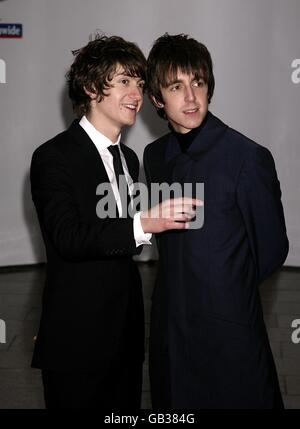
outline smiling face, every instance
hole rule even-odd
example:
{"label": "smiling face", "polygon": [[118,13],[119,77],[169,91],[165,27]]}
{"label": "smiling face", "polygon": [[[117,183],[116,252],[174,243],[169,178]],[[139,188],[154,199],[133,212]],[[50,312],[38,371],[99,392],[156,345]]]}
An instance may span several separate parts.
{"label": "smiling face", "polygon": [[114,74],[108,82],[110,87],[105,92],[105,96],[101,100],[96,94],[90,93],[91,101],[91,107],[90,111],[87,115],[88,120],[101,132],[114,142],[117,138],[121,130],[125,126],[132,126],[135,122],[136,116],[142,105],[143,99],[143,94],[144,80],[139,77],[134,77],[126,75],[122,67],[118,66]]}
{"label": "smiling face", "polygon": [[163,103],[158,102],[154,100],[155,105],[159,108],[163,108],[168,120],[176,131],[180,133],[186,133],[200,125],[206,116],[208,109],[208,87],[203,78],[197,78],[197,80],[193,74],[185,74],[178,69],[177,76],[169,81],[166,87],[160,87]]}

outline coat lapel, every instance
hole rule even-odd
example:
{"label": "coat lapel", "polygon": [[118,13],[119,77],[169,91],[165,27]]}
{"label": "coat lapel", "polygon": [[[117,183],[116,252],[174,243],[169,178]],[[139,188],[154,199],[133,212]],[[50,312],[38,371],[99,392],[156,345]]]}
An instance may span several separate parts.
{"label": "coat lapel", "polygon": [[94,177],[98,183],[105,182],[109,182],[109,179],[107,173],[101,157],[96,147],[88,135],[80,125],[78,120],[75,120],[71,125],[68,131],[72,137],[72,141],[78,146],[81,154],[85,160],[88,170],[88,174]]}

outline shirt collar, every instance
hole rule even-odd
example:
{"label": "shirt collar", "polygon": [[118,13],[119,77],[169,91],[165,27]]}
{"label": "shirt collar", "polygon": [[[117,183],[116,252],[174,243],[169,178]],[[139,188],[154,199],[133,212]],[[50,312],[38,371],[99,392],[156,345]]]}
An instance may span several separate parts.
{"label": "shirt collar", "polygon": [[121,134],[119,136],[116,142],[114,143],[103,134],[96,129],[88,120],[85,115],[84,115],[79,122],[79,124],[85,131],[96,146],[99,152],[105,149],[106,149],[111,145],[120,144]]}

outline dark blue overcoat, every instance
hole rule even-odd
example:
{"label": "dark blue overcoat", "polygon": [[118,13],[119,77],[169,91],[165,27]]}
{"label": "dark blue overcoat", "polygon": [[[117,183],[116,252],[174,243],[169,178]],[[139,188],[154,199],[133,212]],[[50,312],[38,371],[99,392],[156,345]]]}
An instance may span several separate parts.
{"label": "dark blue overcoat", "polygon": [[158,275],[153,297],[150,343],[150,372],[153,406],[159,408],[274,408],[283,406],[275,367],[265,327],[258,286],[284,263],[288,252],[288,245],[279,184],[272,156],[268,150],[227,126],[209,112],[207,119],[186,153],[182,153],[173,133],[168,134],[146,147],[144,157],[144,166],[148,183],[204,183],[204,224],[201,229],[165,232],[158,237],[159,259]]}

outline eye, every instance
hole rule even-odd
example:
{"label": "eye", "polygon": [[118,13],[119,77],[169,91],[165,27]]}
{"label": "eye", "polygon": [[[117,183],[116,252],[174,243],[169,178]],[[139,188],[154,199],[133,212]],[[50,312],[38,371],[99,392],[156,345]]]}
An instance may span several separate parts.
{"label": "eye", "polygon": [[176,84],[170,87],[170,91],[175,92],[179,90],[180,88],[180,84]]}
{"label": "eye", "polygon": [[205,84],[204,80],[202,79],[198,80],[197,80],[193,82],[193,86],[198,87],[203,87]]}
{"label": "eye", "polygon": [[139,81],[138,84],[139,87],[143,89],[145,85],[145,81]]}
{"label": "eye", "polygon": [[124,85],[126,85],[126,87],[129,83],[129,79],[123,78],[122,78],[120,82]]}

